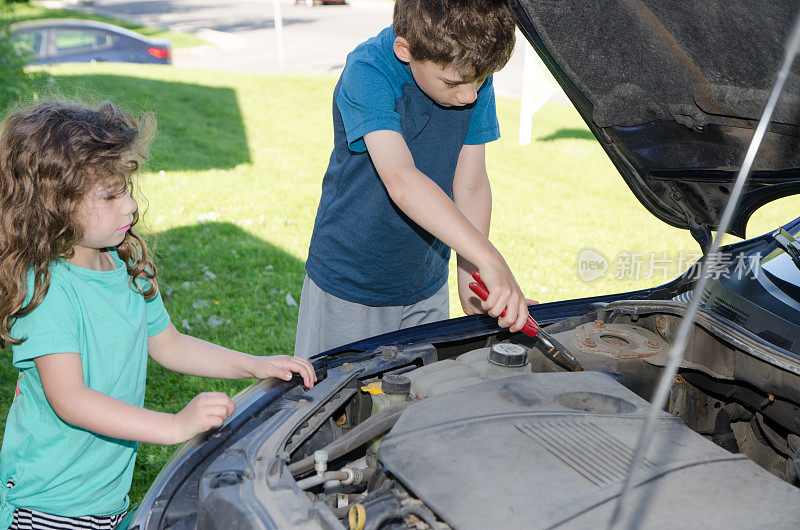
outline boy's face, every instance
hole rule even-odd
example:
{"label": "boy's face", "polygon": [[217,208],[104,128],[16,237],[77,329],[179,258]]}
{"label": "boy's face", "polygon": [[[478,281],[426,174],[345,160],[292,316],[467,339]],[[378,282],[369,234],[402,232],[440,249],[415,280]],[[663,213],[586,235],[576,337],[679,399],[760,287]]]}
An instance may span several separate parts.
{"label": "boy's face", "polygon": [[449,65],[441,65],[428,61],[418,61],[412,57],[408,48],[408,42],[401,37],[397,37],[394,46],[395,53],[399,59],[407,64],[419,88],[430,98],[439,105],[444,107],[469,105],[477,99],[477,93],[486,78],[477,78],[465,77],[462,72]]}

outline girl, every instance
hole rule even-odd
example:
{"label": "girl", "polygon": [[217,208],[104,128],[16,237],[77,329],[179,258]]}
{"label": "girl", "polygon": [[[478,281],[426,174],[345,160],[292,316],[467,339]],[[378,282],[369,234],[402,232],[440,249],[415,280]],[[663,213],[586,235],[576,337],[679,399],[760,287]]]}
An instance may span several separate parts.
{"label": "girl", "polygon": [[11,114],[0,127],[0,341],[12,346],[13,363],[20,371],[15,399],[8,414],[0,459],[0,528],[36,528],[44,526],[63,528],[112,528],[125,514],[138,442],[175,445],[220,424],[233,413],[233,401],[224,393],[201,393],[176,415],[143,409],[147,355],[168,369],[187,374],[221,378],[279,377],[287,380],[297,371],[308,388],[317,380],[309,362],[285,356],[263,357],[247,355],[180,334],[169,320],[158,289],[156,271],[143,240],[132,231],[138,219],[136,202],[131,198],[131,178],[146,150],[151,119],[138,123],[108,103],[96,109],[74,103],[46,102]]}

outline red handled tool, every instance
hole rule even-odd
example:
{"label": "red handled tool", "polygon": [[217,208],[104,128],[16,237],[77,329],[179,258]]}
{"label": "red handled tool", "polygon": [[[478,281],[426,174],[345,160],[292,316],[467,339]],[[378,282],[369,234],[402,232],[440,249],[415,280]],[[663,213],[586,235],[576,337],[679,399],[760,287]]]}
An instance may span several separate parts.
{"label": "red handled tool", "polygon": [[[527,320],[521,331],[532,338],[538,338],[544,348],[546,355],[558,364],[572,371],[582,371],[583,367],[577,359],[565,349],[566,348],[550,335],[541,329],[536,321],[529,314]],[[486,301],[489,295],[489,291],[481,279],[479,272],[476,270],[472,272],[472,276],[475,281],[468,284],[470,288],[481,300]],[[501,313],[501,317],[505,315],[505,310]]]}
{"label": "red handled tool", "polygon": [[[490,293],[482,281],[479,272],[476,270],[472,272],[472,276],[475,281],[468,284],[470,288],[481,300],[486,301]],[[540,328],[537,322],[529,315],[528,316],[527,321],[521,331],[527,335],[533,338],[540,332]],[[506,312],[505,310],[501,313],[500,317],[504,317]]]}

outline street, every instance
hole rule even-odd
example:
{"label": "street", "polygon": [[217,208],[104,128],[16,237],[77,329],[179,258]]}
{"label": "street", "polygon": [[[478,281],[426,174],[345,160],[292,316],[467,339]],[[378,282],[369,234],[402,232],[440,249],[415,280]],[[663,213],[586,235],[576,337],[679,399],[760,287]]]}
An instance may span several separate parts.
{"label": "street", "polygon": [[[196,68],[265,73],[328,73],[340,71],[349,52],[357,45],[391,24],[393,2],[386,0],[353,0],[347,5],[297,4],[285,1],[280,4],[283,19],[284,67],[280,65],[273,2],[269,0],[239,0],[232,2],[220,0],[96,0],[94,5],[68,8],[89,11],[146,25],[193,33],[210,44],[203,46],[173,49],[173,65],[179,68]],[[495,76],[496,94],[518,98],[521,93],[524,39],[518,32],[515,51],[509,64]],[[45,5],[61,8],[62,2],[53,0]]]}

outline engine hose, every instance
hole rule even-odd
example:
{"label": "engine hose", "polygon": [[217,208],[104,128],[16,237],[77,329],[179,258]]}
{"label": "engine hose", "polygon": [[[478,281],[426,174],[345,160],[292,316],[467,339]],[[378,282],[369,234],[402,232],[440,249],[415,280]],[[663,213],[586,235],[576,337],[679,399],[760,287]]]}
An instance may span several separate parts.
{"label": "engine hose", "polygon": [[402,519],[403,515],[401,502],[393,495],[384,497],[380,502],[365,506],[366,516],[366,523],[362,530],[378,530],[386,522],[395,519]]}
{"label": "engine hose", "polygon": [[304,490],[305,490],[324,483],[330,480],[339,481],[346,480],[350,476],[348,473],[339,471],[334,471],[332,472],[326,472],[320,475],[316,475],[297,481],[297,486]]}
{"label": "engine hose", "polygon": [[741,405],[737,403],[728,403],[718,411],[716,418],[715,426],[712,438],[713,442],[732,453],[739,453],[740,449],[731,424],[735,421],[739,421],[750,420],[752,413]]}
{"label": "engine hose", "polygon": [[[378,412],[339,438],[323,448],[329,455],[328,459],[331,461],[346,454],[391,429],[397,421],[409,403],[398,403],[389,406]],[[314,469],[314,456],[310,455],[288,466],[290,472],[294,476]]]}

